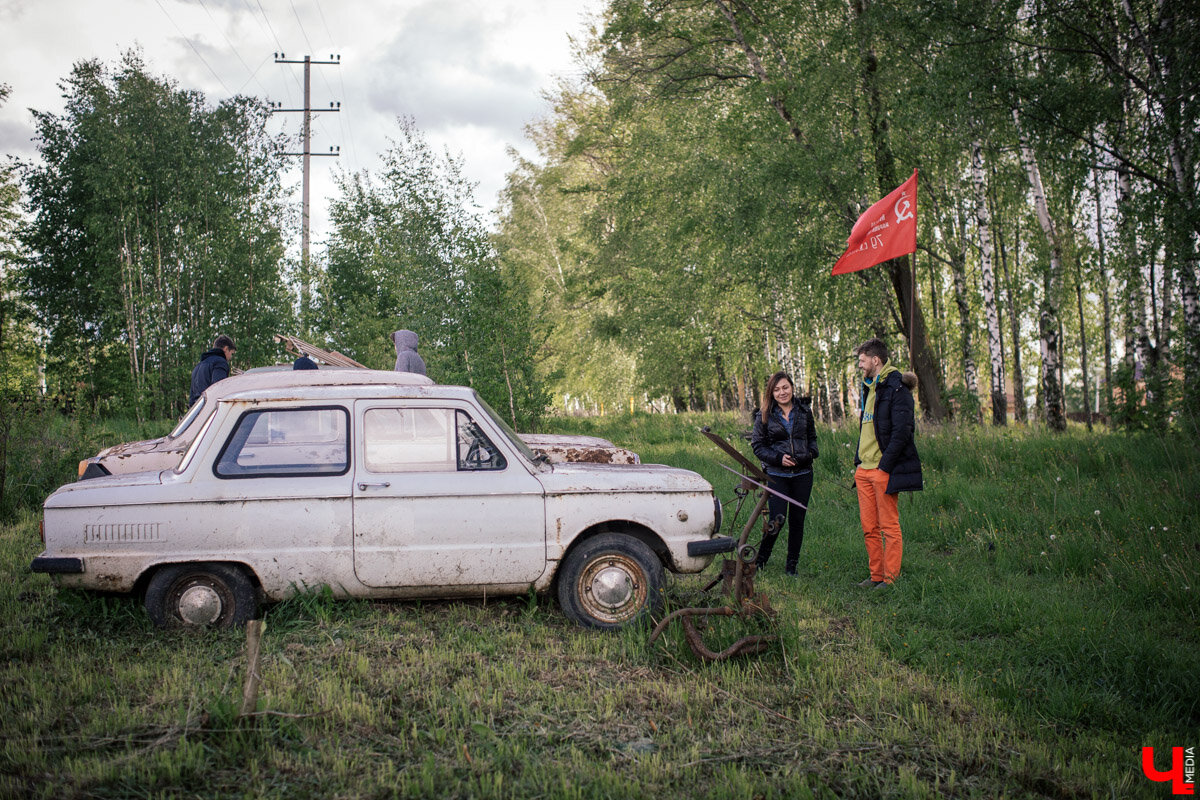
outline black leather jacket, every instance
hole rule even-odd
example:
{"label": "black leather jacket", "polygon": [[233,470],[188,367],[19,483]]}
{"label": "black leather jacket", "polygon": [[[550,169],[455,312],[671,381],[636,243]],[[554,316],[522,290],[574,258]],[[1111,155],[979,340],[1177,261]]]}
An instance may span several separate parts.
{"label": "black leather jacket", "polygon": [[[750,441],[753,451],[765,467],[773,468],[777,471],[793,469],[797,472],[811,468],[813,460],[819,456],[814,420],[811,408],[811,398],[795,398],[793,405],[791,434],[775,414],[775,403],[771,404],[767,422],[763,422],[761,409],[754,412],[754,426]],[[785,455],[791,455],[796,464],[793,468],[783,467],[782,460]]]}

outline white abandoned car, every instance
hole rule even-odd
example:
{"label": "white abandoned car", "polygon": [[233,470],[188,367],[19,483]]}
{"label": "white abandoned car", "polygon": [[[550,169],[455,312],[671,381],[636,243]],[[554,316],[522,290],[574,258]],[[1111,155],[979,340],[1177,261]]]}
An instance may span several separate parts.
{"label": "white abandoned car", "polygon": [[142,594],[150,617],[161,626],[229,626],[254,618],[260,601],[276,601],[309,588],[328,586],[338,597],[441,598],[518,594],[555,589],[566,616],[587,627],[614,628],[663,605],[664,571],[699,573],[717,552],[732,550],[732,539],[718,535],[721,511],[710,484],[693,472],[665,466],[552,463],[534,453],[470,388],[434,385],[422,376],[354,369],[263,373],[241,390],[208,397],[214,405],[174,466],[80,480],[57,489],[45,502],[42,529],[45,548],[30,569],[50,574],[58,586]]}

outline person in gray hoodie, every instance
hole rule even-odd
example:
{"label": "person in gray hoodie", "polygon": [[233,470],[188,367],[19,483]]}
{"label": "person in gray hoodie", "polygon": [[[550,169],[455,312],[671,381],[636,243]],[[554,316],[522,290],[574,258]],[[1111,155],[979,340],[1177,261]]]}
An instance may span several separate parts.
{"label": "person in gray hoodie", "polygon": [[417,334],[409,330],[398,330],[392,334],[397,356],[394,371],[417,373],[423,375],[427,375],[425,362],[417,352],[418,338]]}

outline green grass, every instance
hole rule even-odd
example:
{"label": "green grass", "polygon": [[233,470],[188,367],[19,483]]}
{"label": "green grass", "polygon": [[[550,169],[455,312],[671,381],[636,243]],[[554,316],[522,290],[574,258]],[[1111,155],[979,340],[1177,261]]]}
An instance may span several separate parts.
{"label": "green grass", "polygon": [[[705,635],[718,647],[747,632],[774,632],[779,642],[765,655],[715,665],[696,662],[676,629],[651,646],[645,626],[603,636],[569,625],[547,596],[457,603],[340,602],[319,591],[273,607],[266,616],[258,716],[239,720],[245,637],[233,631],[190,636],[156,630],[135,600],[55,591],[46,577],[26,572],[39,549],[36,518],[26,514],[0,533],[0,796],[37,797],[864,797],[1164,797],[1170,790],[1141,776],[1140,748],[1200,745],[1196,572],[1200,543],[1192,507],[1200,496],[1195,445],[1182,440],[1073,432],[1063,435],[949,427],[920,433],[927,489],[900,501],[906,553],[901,579],[886,596],[857,590],[866,561],[850,479],[854,431],[824,430],[798,581],[784,580],[780,552],[757,584],[780,612],[774,623],[723,620]],[[697,470],[729,501],[736,478],[718,466],[725,458],[696,431],[703,423],[734,437],[744,428],[733,417],[682,416],[551,420],[552,430],[605,436],[653,461]],[[674,580],[668,594],[673,605],[711,604],[699,591],[706,576]]]}

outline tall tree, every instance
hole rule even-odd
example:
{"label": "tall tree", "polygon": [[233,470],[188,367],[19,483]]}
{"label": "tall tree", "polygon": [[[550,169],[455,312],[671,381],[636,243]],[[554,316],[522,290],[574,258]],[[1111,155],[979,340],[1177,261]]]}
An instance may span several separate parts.
{"label": "tall tree", "polygon": [[992,224],[986,183],[987,177],[983,161],[983,143],[977,139],[972,142],[971,163],[976,215],[980,244],[980,262],[983,303],[986,323],[990,370],[990,390],[993,424],[1002,426],[1007,424],[1007,401],[1005,391],[1005,378],[994,263],[995,253],[992,238]]}
{"label": "tall tree", "polygon": [[1019,111],[1014,108],[1013,118],[1018,134],[1021,158],[1028,176],[1033,204],[1049,250],[1049,262],[1043,272],[1043,295],[1039,311],[1039,329],[1042,357],[1041,384],[1044,416],[1049,428],[1058,431],[1065,430],[1066,422],[1060,374],[1061,365],[1059,308],[1058,301],[1063,270],[1061,241],[1049,210],[1049,205],[1037,158],[1025,132],[1022,130]]}
{"label": "tall tree", "polygon": [[129,52],[112,70],[96,61],[79,62],[62,84],[67,106],[61,115],[35,111],[40,162],[26,166],[25,178],[32,218],[20,236],[30,255],[22,276],[28,295],[49,335],[47,379],[62,388],[82,386],[83,399],[93,407],[102,402],[143,415],[169,416],[187,404],[187,376],[199,353],[221,332],[235,336],[241,358],[252,364],[274,350],[270,335],[288,324],[291,308],[281,272],[283,250],[278,220],[282,216],[281,147],[266,131],[267,109],[262,103],[239,96],[210,108],[202,95],[148,74],[137,53]]}
{"label": "tall tree", "polygon": [[[804,182],[791,189],[805,199],[805,213],[821,213],[840,224],[840,233],[825,241],[837,242],[850,227],[866,199],[880,191],[889,192],[898,184],[882,92],[876,90],[878,62],[874,55],[872,33],[865,21],[848,27],[843,8],[834,3],[772,2],[749,3],[744,0],[670,0],[650,5],[624,0],[614,0],[609,6],[602,38],[605,60],[600,79],[626,105],[655,103],[654,97],[695,104],[711,98],[714,112],[726,118],[731,96],[739,107],[767,109],[797,152],[790,160],[804,167]],[[921,382],[920,400],[928,416],[944,417],[939,371],[925,333],[923,313],[913,294],[913,280],[907,259],[896,259],[885,268],[891,284],[890,310],[895,313]],[[798,20],[823,31],[819,46],[792,27]],[[869,118],[871,137],[863,142],[858,132],[860,112]],[[808,108],[824,107],[825,115],[805,115]],[[852,68],[830,69],[830,63],[858,65]],[[859,105],[863,87],[869,88],[864,108]],[[886,318],[887,305],[880,307],[878,321]],[[756,130],[765,122],[754,113]],[[843,102],[829,104],[831,92]]]}

